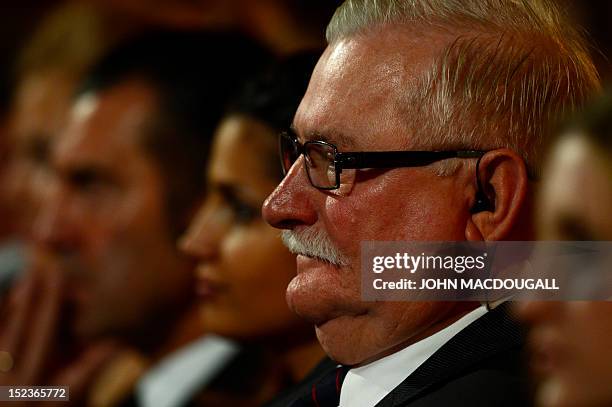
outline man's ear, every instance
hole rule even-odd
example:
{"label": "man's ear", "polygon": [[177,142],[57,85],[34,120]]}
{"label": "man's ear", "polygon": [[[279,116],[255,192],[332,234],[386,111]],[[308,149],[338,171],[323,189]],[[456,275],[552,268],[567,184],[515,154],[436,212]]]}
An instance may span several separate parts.
{"label": "man's ear", "polygon": [[473,197],[477,209],[473,211],[467,223],[465,234],[467,240],[489,240],[493,241],[507,239],[512,233],[515,228],[523,223],[521,218],[527,205],[528,197],[529,183],[526,166],[524,160],[510,149],[497,149],[486,153],[481,159],[477,167],[479,183],[476,191],[483,195],[480,200],[485,200],[485,204],[477,204],[478,196]]}

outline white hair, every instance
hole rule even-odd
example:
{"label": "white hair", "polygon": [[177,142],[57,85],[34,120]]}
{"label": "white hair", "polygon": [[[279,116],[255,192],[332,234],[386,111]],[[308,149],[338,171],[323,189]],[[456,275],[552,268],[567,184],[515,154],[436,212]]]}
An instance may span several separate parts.
{"label": "white hair", "polygon": [[600,88],[599,77],[590,57],[584,37],[568,20],[558,4],[550,0],[346,0],[337,10],[327,28],[327,37],[330,44],[345,38],[367,33],[389,24],[397,24],[416,29],[443,30],[453,38],[440,52],[424,75],[405,91],[399,103],[412,135],[425,134],[420,142],[439,148],[471,148],[488,149],[506,147],[512,149],[524,158],[532,174],[539,172],[542,145],[554,121],[560,116],[574,111]]}

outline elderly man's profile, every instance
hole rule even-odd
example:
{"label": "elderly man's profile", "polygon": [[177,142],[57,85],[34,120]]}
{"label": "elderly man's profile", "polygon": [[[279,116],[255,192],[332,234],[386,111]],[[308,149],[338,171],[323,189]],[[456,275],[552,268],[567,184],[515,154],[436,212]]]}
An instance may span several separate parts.
{"label": "elderly man's profile", "polygon": [[[284,243],[297,255],[297,275],[286,290],[289,308],[313,324],[325,352],[342,366],[330,375],[336,399],[322,400],[329,390],[317,387],[285,399],[285,405],[396,406],[515,406],[528,404],[529,398],[522,363],[523,336],[521,327],[508,315],[506,303],[493,308],[470,302],[363,302],[360,289],[360,243],[364,241],[467,241],[528,240],[533,238],[531,212],[532,190],[539,171],[541,146],[553,119],[583,104],[588,95],[599,88],[599,79],[582,38],[552,1],[382,1],[347,0],[340,6],[327,28],[328,46],[315,69],[288,136],[282,141],[285,178],[264,204],[263,213],[267,222],[283,230]],[[413,154],[381,164],[375,152],[423,151],[431,153],[425,162]],[[457,153],[433,156],[436,151],[457,152],[482,151],[481,155]]]}

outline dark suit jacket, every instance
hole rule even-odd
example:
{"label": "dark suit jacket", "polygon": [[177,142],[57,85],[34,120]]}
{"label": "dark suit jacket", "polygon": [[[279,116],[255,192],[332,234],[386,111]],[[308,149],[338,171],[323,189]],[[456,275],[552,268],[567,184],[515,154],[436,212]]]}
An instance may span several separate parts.
{"label": "dark suit jacket", "polygon": [[501,407],[518,407],[531,405],[523,351],[524,339],[524,331],[508,314],[509,304],[503,304],[475,321],[450,340],[388,395],[378,403],[377,407],[397,407],[401,406],[420,407],[430,406]]}
{"label": "dark suit jacket", "polygon": [[282,393],[269,403],[264,406],[267,407],[285,407],[291,404],[294,400],[302,395],[311,391],[312,385],[329,372],[336,369],[338,364],[325,356],[317,365],[303,380]]}
{"label": "dark suit jacket", "polygon": [[[458,333],[382,400],[378,403],[377,407],[506,407],[519,407],[531,405],[523,353],[524,331],[508,314],[508,304],[503,304],[483,316]],[[290,400],[297,398],[299,393],[292,398],[285,398],[285,404],[274,404],[274,407],[286,406]],[[317,379],[310,377],[311,383]]]}

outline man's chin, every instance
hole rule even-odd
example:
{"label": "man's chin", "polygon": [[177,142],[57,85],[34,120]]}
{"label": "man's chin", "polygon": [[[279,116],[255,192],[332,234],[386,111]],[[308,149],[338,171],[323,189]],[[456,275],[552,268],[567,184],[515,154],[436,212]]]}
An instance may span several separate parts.
{"label": "man's chin", "polygon": [[76,341],[87,341],[92,338],[96,337],[100,330],[99,328],[95,326],[90,319],[80,317],[76,317],[71,321],[70,328],[71,334]]}
{"label": "man's chin", "polygon": [[82,306],[80,307],[74,307],[68,315],[69,317],[66,322],[72,339],[77,342],[86,342],[94,339],[106,334],[109,330],[108,324],[101,318],[99,314],[86,307]]}
{"label": "man's chin", "polygon": [[360,316],[342,316],[330,320],[315,327],[317,337],[323,349],[330,358],[343,365],[352,366],[358,365],[374,357],[377,350],[369,346],[368,337],[359,327],[362,321]]}
{"label": "man's chin", "polygon": [[286,297],[290,307],[299,315],[311,322],[318,323],[328,314],[335,309],[344,309],[348,303],[360,302],[359,279],[350,268],[340,267],[322,260],[302,255],[297,255],[297,274],[288,285]]}
{"label": "man's chin", "polygon": [[316,272],[307,272],[295,276],[289,284],[286,293],[286,300],[289,307],[294,313],[307,322],[318,326],[334,319],[347,315],[358,315],[362,310],[360,306],[361,302],[359,298],[355,301],[352,295],[348,295],[337,289],[338,285],[334,281],[334,276],[326,276]]}

